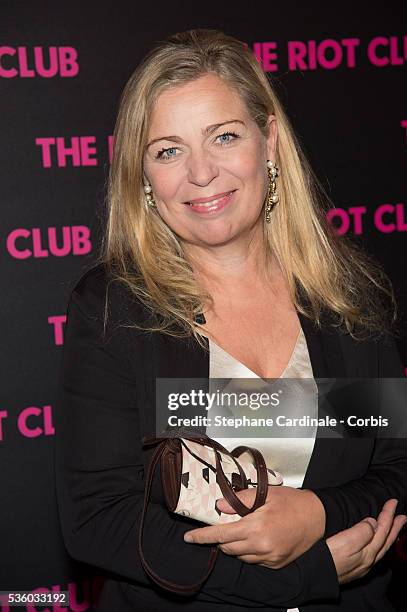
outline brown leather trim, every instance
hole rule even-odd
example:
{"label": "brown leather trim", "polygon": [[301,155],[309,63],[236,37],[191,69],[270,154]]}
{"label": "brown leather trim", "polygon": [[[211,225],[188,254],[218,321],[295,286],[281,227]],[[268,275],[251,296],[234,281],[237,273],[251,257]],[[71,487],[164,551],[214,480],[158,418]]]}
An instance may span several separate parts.
{"label": "brown leather trim", "polygon": [[[153,570],[146,560],[143,551],[143,537],[145,518],[149,503],[154,473],[168,443],[168,439],[157,438],[159,445],[155,450],[152,456],[147,473],[144,500],[139,529],[139,537],[138,546],[141,563],[148,576],[160,587],[174,593],[179,594],[191,595],[198,592],[213,570],[218,554],[218,547],[211,547],[210,552],[207,569],[202,579],[197,583],[190,585],[181,585],[167,580],[159,576]],[[151,446],[154,440],[150,437],[146,443]]]}
{"label": "brown leather trim", "polygon": [[[158,437],[149,436],[143,439],[144,446],[158,445],[154,451],[148,469],[146,480],[144,500],[140,523],[138,548],[142,565],[149,577],[160,587],[177,594],[194,594],[198,592],[213,570],[218,555],[218,547],[211,547],[206,572],[200,582],[190,585],[181,585],[167,580],[157,575],[145,559],[143,552],[143,535],[145,518],[149,503],[153,478],[159,461],[161,470],[161,479],[164,495],[168,507],[172,512],[177,505],[180,491],[182,466],[182,443],[199,462],[206,464],[203,460],[189,449],[182,438],[211,447],[215,453],[216,469],[216,479],[224,497],[236,512],[242,517],[254,511],[265,503],[268,490],[268,477],[266,465],[262,454],[257,449],[245,446],[237,447],[230,452],[218,442],[205,435],[198,435],[182,432],[182,437],[174,435]],[[241,502],[225,475],[221,463],[220,452],[227,454],[234,459],[239,472],[243,488],[247,488],[247,478],[237,458],[245,452],[252,454],[258,477],[255,500],[251,508]]]}

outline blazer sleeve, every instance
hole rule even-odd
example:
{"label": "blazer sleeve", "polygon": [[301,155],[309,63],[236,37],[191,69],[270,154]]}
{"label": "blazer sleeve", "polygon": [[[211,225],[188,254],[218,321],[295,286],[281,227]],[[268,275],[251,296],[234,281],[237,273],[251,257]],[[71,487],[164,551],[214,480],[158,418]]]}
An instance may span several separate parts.
{"label": "blazer sleeve", "polygon": [[[90,312],[82,294],[74,290],[68,305],[64,344],[58,386],[55,462],[57,501],[64,542],[68,552],[73,558],[113,573],[120,579],[157,589],[143,570],[138,551],[138,532],[144,493],[144,476],[137,405],[137,384],[144,384],[137,377],[129,346],[138,340],[136,335],[121,327],[107,341],[102,338],[103,323],[97,313]],[[310,600],[338,598],[339,587],[335,566],[325,540],[321,540],[295,561],[279,570],[244,563],[236,558],[220,553],[213,572],[196,598],[201,600],[233,603],[246,607],[296,607]],[[208,557],[208,548],[184,543],[183,535],[192,525],[166,510],[165,504],[154,499],[149,508],[144,537],[146,558],[157,573],[169,580],[184,584],[197,582],[205,573]]]}
{"label": "blazer sleeve", "polygon": [[[368,516],[377,518],[385,502],[392,497],[399,500],[396,513],[407,513],[407,440],[406,433],[407,417],[402,417],[402,411],[407,405],[406,389],[404,371],[395,341],[391,336],[387,335],[377,343],[378,359],[378,378],[399,378],[403,379],[397,399],[397,407],[392,405],[393,415],[397,414],[401,427],[399,431],[399,437],[375,437],[374,447],[368,470],[363,476],[338,487],[310,488],[320,499],[325,509],[326,519],[325,538],[351,526]],[[385,400],[381,400],[380,410],[382,414],[386,414]]]}

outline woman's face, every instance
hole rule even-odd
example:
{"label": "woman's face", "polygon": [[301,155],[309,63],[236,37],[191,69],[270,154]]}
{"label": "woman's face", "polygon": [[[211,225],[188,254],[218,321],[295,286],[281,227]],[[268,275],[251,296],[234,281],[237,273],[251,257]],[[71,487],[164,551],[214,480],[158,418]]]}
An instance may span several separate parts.
{"label": "woman's face", "polygon": [[152,188],[152,193],[162,219],[183,241],[197,245],[218,245],[226,243],[250,231],[263,220],[260,214],[267,192],[268,182],[266,160],[275,160],[277,130],[274,116],[270,116],[270,131],[267,140],[250,116],[244,103],[235,90],[214,74],[207,74],[192,82],[163,91],[158,97],[153,108],[144,159],[144,173]]}

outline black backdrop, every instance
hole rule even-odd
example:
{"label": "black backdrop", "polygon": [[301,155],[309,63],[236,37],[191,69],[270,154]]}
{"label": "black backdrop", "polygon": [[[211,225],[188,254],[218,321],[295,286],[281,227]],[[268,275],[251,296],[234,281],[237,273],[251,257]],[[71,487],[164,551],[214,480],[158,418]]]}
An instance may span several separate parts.
{"label": "black backdrop", "polygon": [[[292,2],[220,3],[195,3],[172,0],[141,4],[133,2],[0,2],[1,206],[1,369],[2,375],[0,413],[0,590],[71,590],[71,611],[91,610],[103,579],[101,573],[67,558],[57,521],[52,458],[56,432],[52,421],[67,299],[73,284],[92,263],[97,252],[104,220],[105,183],[109,164],[109,144],[121,91],[135,66],[152,44],[172,33],[194,27],[217,27],[247,42],[275,81],[283,102],[315,170],[336,205],[331,217],[339,232],[350,232],[383,264],[394,283],[400,307],[400,322],[403,332],[398,347],[407,366],[405,251],[407,226],[406,177],[407,126],[406,70],[407,62],[407,22],[399,7],[390,3],[352,6],[342,2],[324,4]],[[407,538],[402,539],[393,552],[395,571],[391,594],[400,611],[407,608],[403,585],[407,566]]]}

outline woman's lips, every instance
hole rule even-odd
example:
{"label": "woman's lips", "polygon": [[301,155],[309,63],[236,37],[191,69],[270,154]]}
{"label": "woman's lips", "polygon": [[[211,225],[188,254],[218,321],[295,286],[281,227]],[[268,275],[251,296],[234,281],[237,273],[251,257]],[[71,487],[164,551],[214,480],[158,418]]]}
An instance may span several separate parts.
{"label": "woman's lips", "polygon": [[234,190],[207,201],[199,201],[195,200],[191,202],[186,203],[191,210],[199,214],[208,214],[216,212],[222,209],[230,203],[236,190]]}

